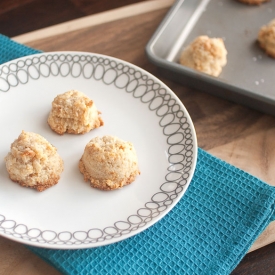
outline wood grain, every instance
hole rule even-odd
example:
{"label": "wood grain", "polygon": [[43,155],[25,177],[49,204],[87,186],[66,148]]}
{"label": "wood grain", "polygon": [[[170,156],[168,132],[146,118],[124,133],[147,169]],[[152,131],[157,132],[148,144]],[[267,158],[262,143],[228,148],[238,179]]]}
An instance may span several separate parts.
{"label": "wood grain", "polygon": [[56,275],[60,274],[56,269],[49,265],[22,245],[4,238],[0,238],[0,275],[23,275],[21,274],[28,275]]}
{"label": "wood grain", "polygon": [[255,251],[248,254],[245,257],[241,262],[235,269],[231,274],[232,275],[271,275],[275,274],[275,267],[274,263],[275,257],[275,243],[273,243],[263,248],[265,249],[261,249],[261,254],[259,251]]}
{"label": "wood grain", "polygon": [[28,43],[31,41],[45,38],[54,36],[59,34],[63,34],[74,31],[93,26],[108,22],[111,22],[116,20],[133,16],[160,9],[161,8],[170,7],[175,0],[153,0],[151,1],[147,1],[144,3],[137,3],[130,5],[124,6],[110,11],[106,11],[94,15],[88,16],[73,20],[67,22],[52,26],[28,33],[13,37],[14,40],[20,43]]}
{"label": "wood grain", "polygon": [[[272,168],[275,163],[275,141],[274,136],[275,132],[275,118],[245,107],[219,98],[200,91],[189,89],[167,79],[161,75],[155,66],[148,62],[144,50],[145,46],[168,9],[161,9],[111,22],[97,25],[39,40],[35,40],[28,43],[29,46],[46,51],[74,50],[100,53],[123,59],[143,68],[158,77],[174,91],[182,101],[191,115],[196,129],[199,146],[220,158],[260,178],[270,184],[275,185],[275,176]],[[60,274],[20,244],[0,238],[0,274],[39,274]],[[275,244],[256,249],[275,240],[275,227],[273,222],[262,235],[252,248],[257,250],[249,253],[235,269],[232,275],[249,274],[275,274]]]}
{"label": "wood grain", "polygon": [[61,23],[70,20],[79,18],[85,16],[99,13],[104,11],[121,7],[139,2],[142,2],[146,0],[118,0],[114,1],[104,0],[60,0],[11,0],[7,1],[0,1],[0,33],[11,37]]}

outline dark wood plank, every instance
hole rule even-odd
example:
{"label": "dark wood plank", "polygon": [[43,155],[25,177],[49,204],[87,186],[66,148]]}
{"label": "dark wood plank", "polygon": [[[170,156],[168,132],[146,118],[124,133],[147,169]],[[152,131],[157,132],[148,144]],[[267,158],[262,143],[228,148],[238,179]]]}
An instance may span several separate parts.
{"label": "dark wood plank", "polygon": [[232,275],[269,275],[275,274],[275,243],[273,243],[263,248],[247,254],[241,262],[231,274]]}
{"label": "dark wood plank", "polygon": [[10,1],[0,1],[0,33],[10,37],[16,36],[25,33],[57,24],[89,15],[135,3],[145,1],[143,0],[118,0],[114,1],[104,0],[94,0],[90,1],[86,0],[32,0],[14,0]]}
{"label": "dark wood plank", "polygon": [[53,25],[76,18],[84,16],[85,14],[78,10],[70,1],[64,0],[35,0],[1,14],[0,21],[0,33],[1,33],[10,37],[20,34],[32,31],[38,29]]}
{"label": "dark wood plank", "polygon": [[145,1],[147,0],[117,0],[113,1],[107,0],[99,0],[101,1],[95,0],[71,0],[71,1],[79,10],[88,15],[93,14],[120,7],[132,4],[139,2]]}
{"label": "dark wood plank", "polygon": [[35,0],[11,0],[7,1],[3,0],[1,1],[0,2],[0,15],[1,15],[10,11],[14,9],[20,8],[20,7],[25,5],[34,1]]}

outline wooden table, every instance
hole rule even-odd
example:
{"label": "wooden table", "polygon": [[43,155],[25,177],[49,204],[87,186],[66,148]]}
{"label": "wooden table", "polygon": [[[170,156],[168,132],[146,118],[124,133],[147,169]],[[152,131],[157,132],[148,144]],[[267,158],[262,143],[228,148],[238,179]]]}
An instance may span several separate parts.
{"label": "wooden table", "polygon": [[[199,146],[214,155],[260,178],[270,184],[275,186],[275,174],[272,168],[275,163],[275,118],[237,104],[210,95],[204,92],[193,90],[168,80],[160,75],[156,67],[148,62],[144,50],[145,46],[173,2],[172,0],[154,0],[139,3],[85,17],[15,37],[14,40],[44,51],[82,51],[106,54],[128,61],[148,71],[159,78],[173,90],[183,102],[190,114],[196,129]],[[56,275],[60,273],[29,251],[21,244],[0,237],[0,275],[11,274],[40,275],[49,274]],[[254,244],[250,250],[254,252],[248,253],[232,274],[275,274],[275,225],[273,221]]]}

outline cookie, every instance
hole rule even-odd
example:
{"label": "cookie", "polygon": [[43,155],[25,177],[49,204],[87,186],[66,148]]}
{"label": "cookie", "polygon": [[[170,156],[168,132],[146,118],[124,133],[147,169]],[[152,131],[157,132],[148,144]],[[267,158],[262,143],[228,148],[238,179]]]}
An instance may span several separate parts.
{"label": "cookie", "polygon": [[270,56],[274,58],[275,58],[275,19],[273,19],[268,25],[261,27],[261,28],[258,34],[258,41],[261,48]]}
{"label": "cookie", "polygon": [[35,133],[22,131],[18,138],[11,144],[10,151],[5,158],[6,168],[9,174],[11,180],[18,183],[22,186],[27,187],[34,188],[41,192],[58,183],[61,174],[63,170],[63,161],[57,152],[57,149],[48,142],[45,138],[40,135]]}
{"label": "cookie", "polygon": [[52,130],[61,135],[65,133],[78,134],[83,134],[101,126],[103,126],[104,122],[99,115],[100,113],[97,109],[94,102],[83,93],[75,90],[72,90],[57,96],[52,103],[52,108],[49,115],[48,119],[48,123]]}
{"label": "cookie", "polygon": [[79,164],[79,170],[84,176],[84,181],[90,181],[90,186],[103,190],[115,190],[131,183],[135,180],[136,176],[140,174],[136,152],[132,144],[132,143],[124,141],[114,136],[103,136],[102,138],[98,137],[91,140],[86,146]]}
{"label": "cookie", "polygon": [[220,38],[210,38],[207,36],[199,36],[189,45],[181,52],[179,63],[185,66],[207,74],[213,76],[217,76],[221,73],[223,68],[227,62],[227,51],[224,44],[223,40]]}

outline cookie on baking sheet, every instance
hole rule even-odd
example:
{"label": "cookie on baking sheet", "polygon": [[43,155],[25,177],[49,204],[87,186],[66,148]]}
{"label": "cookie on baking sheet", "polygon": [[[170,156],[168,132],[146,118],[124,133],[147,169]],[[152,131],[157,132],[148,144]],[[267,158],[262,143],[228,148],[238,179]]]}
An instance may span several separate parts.
{"label": "cookie on baking sheet", "polygon": [[213,76],[217,76],[221,73],[222,69],[227,63],[227,51],[224,44],[223,40],[220,38],[210,38],[207,36],[199,36],[189,45],[182,51],[179,62],[183,65],[199,71]]}
{"label": "cookie on baking sheet", "polygon": [[16,182],[25,187],[35,188],[39,191],[43,191],[48,188],[58,183],[61,174],[63,170],[63,161],[57,152],[57,149],[53,146],[43,137],[35,133],[22,131],[18,138],[11,144],[11,150],[5,158],[6,166],[9,176],[12,181]]}
{"label": "cookie on baking sheet", "polygon": [[262,27],[261,28],[258,34],[258,41],[261,48],[269,55],[274,58],[275,58],[275,19],[273,19],[269,24]]}
{"label": "cookie on baking sheet", "polygon": [[54,101],[52,103],[52,108],[48,118],[48,123],[52,130],[61,135],[65,133],[65,132],[75,134],[83,134],[88,132],[95,128],[101,127],[104,123],[99,115],[100,113],[97,109],[94,102],[83,93],[75,90],[71,90],[55,97]]}
{"label": "cookie on baking sheet", "polygon": [[246,4],[253,5],[259,5],[265,2],[269,2],[271,0],[236,0],[238,1]]}
{"label": "cookie on baking sheet", "polygon": [[136,152],[132,144],[132,143],[124,141],[114,136],[103,136],[102,138],[98,137],[92,139],[86,146],[79,164],[79,170],[84,176],[84,181],[90,181],[90,186],[103,190],[115,190],[131,183],[135,180],[136,176],[140,174]]}

